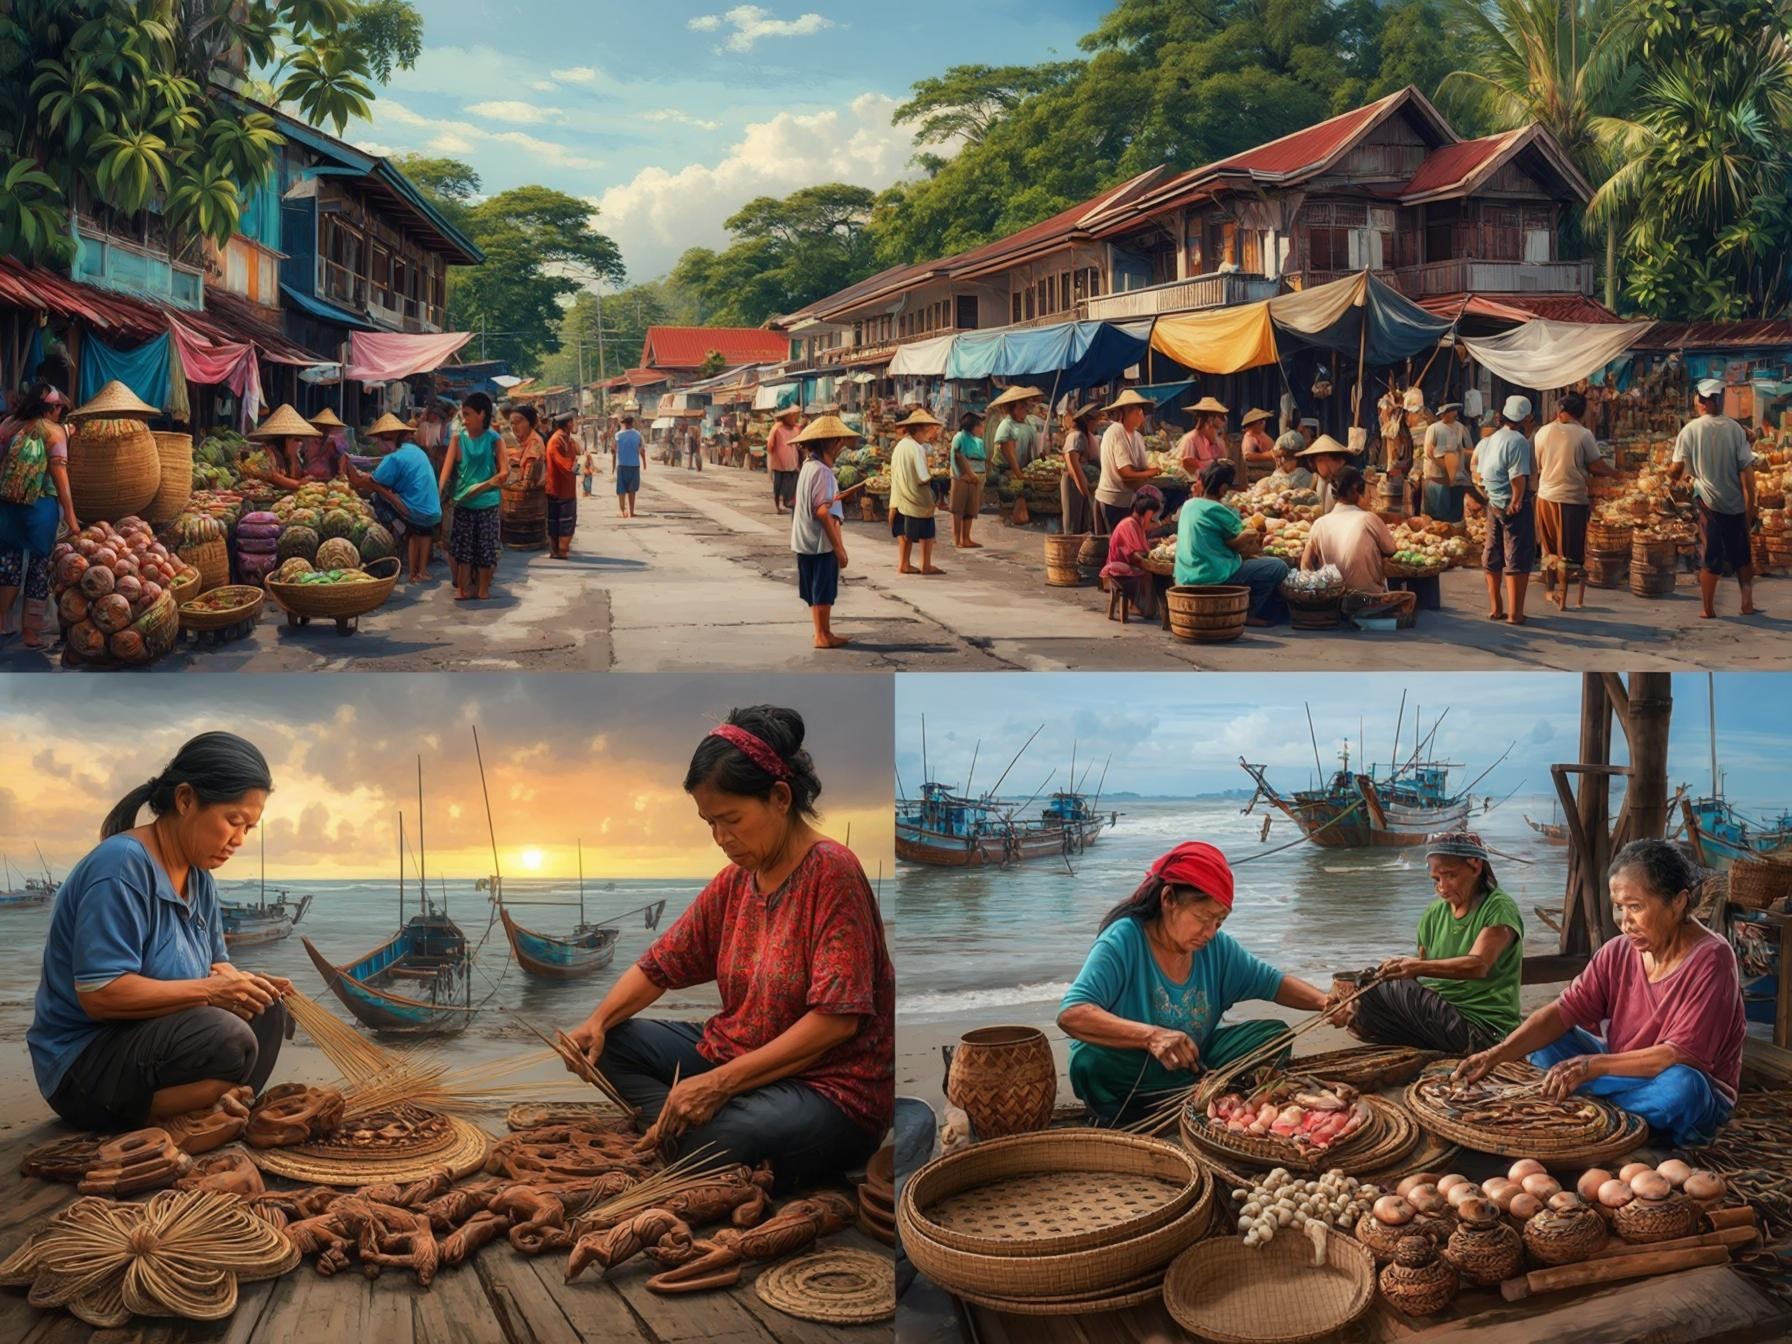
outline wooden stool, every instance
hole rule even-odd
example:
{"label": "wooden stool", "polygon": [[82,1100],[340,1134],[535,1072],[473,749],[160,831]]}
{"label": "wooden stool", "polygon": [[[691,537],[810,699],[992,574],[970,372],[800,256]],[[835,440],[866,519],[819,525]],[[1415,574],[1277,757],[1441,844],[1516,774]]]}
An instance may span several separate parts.
{"label": "wooden stool", "polygon": [[1129,603],[1124,588],[1116,583],[1110,587],[1107,617],[1110,621],[1115,620],[1117,611],[1120,623],[1124,625],[1129,621]]}

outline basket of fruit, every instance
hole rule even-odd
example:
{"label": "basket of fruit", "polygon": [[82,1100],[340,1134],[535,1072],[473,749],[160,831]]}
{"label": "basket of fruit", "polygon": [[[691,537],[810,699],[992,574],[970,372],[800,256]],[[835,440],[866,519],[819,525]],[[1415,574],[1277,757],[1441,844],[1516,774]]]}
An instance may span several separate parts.
{"label": "basket of fruit", "polygon": [[386,601],[395,585],[402,567],[396,558],[389,558],[369,563],[365,568],[316,570],[300,573],[291,582],[270,578],[267,583],[268,592],[286,613],[289,625],[302,626],[314,619],[334,620],[340,635],[350,633],[358,617],[376,609]]}
{"label": "basket of fruit", "polygon": [[214,588],[181,604],[179,608],[180,629],[192,632],[213,632],[256,621],[267,599],[264,590],[257,585],[239,584]]}

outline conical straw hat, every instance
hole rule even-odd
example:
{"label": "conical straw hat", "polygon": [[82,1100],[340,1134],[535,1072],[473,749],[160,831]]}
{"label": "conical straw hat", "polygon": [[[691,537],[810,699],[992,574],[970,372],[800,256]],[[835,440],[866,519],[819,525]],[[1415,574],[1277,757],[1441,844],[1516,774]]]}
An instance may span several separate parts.
{"label": "conical straw hat", "polygon": [[319,430],[300,416],[290,404],[282,404],[261,426],[246,436],[252,439],[280,439],[292,437],[314,438],[322,436]]}
{"label": "conical straw hat", "polygon": [[1042,398],[1046,395],[1042,390],[1028,386],[1016,385],[1004,389],[1002,393],[988,403],[989,410],[1017,403]]}
{"label": "conical straw hat", "polygon": [[1199,401],[1188,407],[1187,410],[1194,413],[1227,414],[1229,409],[1211,395],[1206,395]]}
{"label": "conical straw hat", "polygon": [[862,437],[836,415],[824,415],[817,418],[796,436],[795,442],[804,443],[818,440],[841,439],[858,439]]}
{"label": "conical straw hat", "polygon": [[1261,421],[1271,420],[1273,417],[1271,412],[1258,408],[1252,408],[1241,419],[1241,426],[1245,427]]}
{"label": "conical straw hat", "polygon": [[345,427],[345,423],[332,411],[326,407],[312,416],[309,421],[314,427],[322,429],[332,429]]}
{"label": "conical straw hat", "polygon": [[[366,431],[371,437],[385,434],[411,434],[415,432],[410,426],[388,411]],[[315,419],[313,423],[322,423]]]}
{"label": "conical straw hat", "polygon": [[1322,433],[1313,443],[1296,454],[1297,457],[1304,457],[1324,455],[1350,455],[1351,450],[1330,436]]}
{"label": "conical straw hat", "polygon": [[1115,400],[1103,409],[1110,412],[1124,410],[1130,407],[1142,407],[1148,410],[1155,409],[1156,403],[1145,397],[1133,389],[1126,389]]}
{"label": "conical straw hat", "polygon": [[917,408],[904,419],[896,423],[896,428],[902,428],[932,426],[943,426],[943,422],[939,420],[923,408]]}
{"label": "conical straw hat", "polygon": [[160,409],[146,404],[121,381],[115,379],[106,383],[91,400],[69,413],[71,418],[98,417],[132,418],[136,419],[159,416]]}

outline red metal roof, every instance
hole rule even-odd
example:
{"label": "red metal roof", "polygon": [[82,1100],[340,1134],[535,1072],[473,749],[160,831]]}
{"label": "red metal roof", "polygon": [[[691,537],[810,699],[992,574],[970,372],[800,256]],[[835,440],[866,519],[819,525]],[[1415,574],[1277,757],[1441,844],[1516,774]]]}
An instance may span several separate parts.
{"label": "red metal roof", "polygon": [[1792,319],[1759,319],[1727,322],[1657,322],[1639,343],[1640,347],[1655,349],[1730,350],[1792,347]]}
{"label": "red metal roof", "polygon": [[1525,133],[1525,127],[1516,130],[1444,146],[1432,152],[1400,192],[1402,196],[1419,194],[1444,189],[1463,182],[1500,155],[1513,142]]}
{"label": "red metal roof", "polygon": [[612,387],[625,385],[631,387],[650,386],[668,381],[667,374],[648,369],[637,368],[628,370],[609,381],[608,385]]}
{"label": "red metal roof", "polygon": [[711,352],[718,352],[728,365],[781,361],[789,356],[789,339],[775,332],[760,328],[745,328],[650,326],[646,333],[641,361],[642,365],[665,369],[688,369],[701,367]]}
{"label": "red metal roof", "polygon": [[1215,170],[1240,170],[1260,174],[1283,176],[1320,166],[1342,150],[1392,104],[1404,98],[1409,90],[1403,89],[1382,99],[1218,162],[1196,172]]}
{"label": "red metal roof", "polygon": [[1454,319],[1460,312],[1466,316],[1508,320],[1518,324],[1537,316],[1558,321],[1586,323],[1616,323],[1624,320],[1595,300],[1579,294],[1510,294],[1465,296],[1459,292],[1417,299],[1418,304],[1435,315]]}

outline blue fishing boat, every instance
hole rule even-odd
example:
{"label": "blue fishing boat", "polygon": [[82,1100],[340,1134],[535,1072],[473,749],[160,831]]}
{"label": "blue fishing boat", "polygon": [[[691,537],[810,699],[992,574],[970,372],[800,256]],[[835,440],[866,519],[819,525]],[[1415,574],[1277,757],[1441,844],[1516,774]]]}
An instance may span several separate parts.
{"label": "blue fishing boat", "polygon": [[581,842],[579,849],[579,920],[569,934],[549,934],[520,925],[509,912],[510,905],[565,905],[557,901],[513,901],[504,896],[502,878],[496,875],[479,883],[479,888],[490,893],[489,899],[495,904],[517,963],[527,974],[543,979],[571,979],[590,974],[611,964],[620,934],[620,920],[642,913],[647,930],[655,929],[664,910],[665,900],[656,901],[603,923],[593,923],[586,920]]}
{"label": "blue fishing boat", "polygon": [[219,900],[226,946],[232,950],[283,940],[302,918],[312,899],[310,892],[293,901],[290,889],[274,888],[275,902],[267,902],[269,892],[265,880],[265,833],[262,833],[262,868],[257,887],[257,898],[254,902]]}
{"label": "blue fishing boat", "polygon": [[1411,762],[1396,771],[1384,773],[1373,765],[1367,773],[1351,770],[1348,743],[1340,755],[1341,766],[1324,787],[1282,795],[1265,779],[1267,767],[1240,760],[1240,765],[1256,782],[1259,789],[1252,802],[1263,799],[1294,821],[1312,844],[1329,848],[1408,847],[1424,844],[1429,833],[1466,828],[1470,805],[1468,792],[1452,793],[1447,782],[1454,763],[1433,761]]}
{"label": "blue fishing boat", "polygon": [[21,869],[19,873],[20,885],[15,886],[9,860],[0,854],[0,909],[36,907],[49,903],[54,897],[59,886],[39,848],[38,856],[43,865],[42,877],[27,876]]}
{"label": "blue fishing boat", "polygon": [[1728,868],[1735,859],[1758,857],[1776,851],[1792,849],[1792,812],[1783,810],[1776,816],[1753,818],[1746,816],[1722,796],[1682,801],[1682,822],[1696,862],[1705,867],[1721,870]]}

